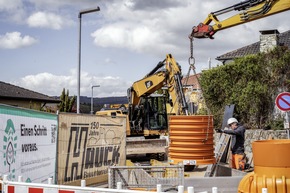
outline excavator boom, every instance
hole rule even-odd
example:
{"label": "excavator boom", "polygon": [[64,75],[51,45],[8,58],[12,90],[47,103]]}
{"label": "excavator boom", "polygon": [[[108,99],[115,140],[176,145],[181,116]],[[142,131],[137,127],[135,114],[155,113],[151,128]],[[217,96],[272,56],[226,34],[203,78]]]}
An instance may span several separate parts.
{"label": "excavator boom", "polygon": [[[135,133],[138,134],[144,132],[145,130],[151,133],[155,133],[160,128],[164,129],[165,122],[167,130],[167,114],[184,115],[188,115],[188,108],[182,88],[182,82],[181,84],[182,75],[181,68],[175,60],[171,54],[167,54],[165,59],[157,64],[145,77],[133,83],[133,85],[129,88],[127,93],[129,102],[128,109],[128,114],[130,125],[131,134]],[[160,92],[164,92],[161,94]]]}
{"label": "excavator boom", "polygon": [[[242,24],[259,19],[282,12],[286,11],[290,9],[290,0],[247,0],[242,2],[226,8],[210,13],[207,18],[203,22],[198,25],[193,27],[191,34],[189,36],[190,39],[195,38],[208,38],[213,39],[213,35],[218,31],[222,30]],[[238,11],[239,13],[231,16],[224,20],[219,21],[218,16],[232,11]]]}
{"label": "excavator boom", "polygon": [[184,114],[182,115],[188,114],[187,110],[187,106],[184,95],[182,89],[181,76],[181,71],[180,67],[171,54],[167,54],[165,59],[157,64],[157,66],[142,79],[137,81],[133,83],[132,87],[128,89],[128,93],[129,103],[133,106],[138,106],[143,96],[148,96],[163,87],[167,85],[169,94],[173,102],[173,107],[174,111],[178,114]]}

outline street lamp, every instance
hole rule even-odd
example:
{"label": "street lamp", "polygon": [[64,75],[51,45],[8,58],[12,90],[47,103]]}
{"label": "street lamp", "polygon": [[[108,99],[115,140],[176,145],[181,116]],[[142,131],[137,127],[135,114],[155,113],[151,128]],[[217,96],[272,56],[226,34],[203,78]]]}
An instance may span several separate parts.
{"label": "street lamp", "polygon": [[97,8],[84,10],[80,11],[78,16],[79,20],[79,45],[78,62],[78,70],[77,85],[78,89],[77,94],[77,114],[81,113],[80,112],[80,81],[81,65],[81,19],[83,14],[87,14],[88,13],[100,11],[100,9],[98,6]]}
{"label": "street lamp", "polygon": [[100,85],[95,85],[91,87],[92,91],[91,100],[91,112],[89,113],[93,114],[94,110],[93,112],[93,88],[98,87],[100,87]]}

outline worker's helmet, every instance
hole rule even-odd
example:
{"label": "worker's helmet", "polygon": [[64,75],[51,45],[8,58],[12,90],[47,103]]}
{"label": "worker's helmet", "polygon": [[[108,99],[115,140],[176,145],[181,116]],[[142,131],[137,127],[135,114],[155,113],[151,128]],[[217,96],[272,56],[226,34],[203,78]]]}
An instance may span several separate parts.
{"label": "worker's helmet", "polygon": [[235,118],[229,118],[227,122],[228,126],[229,125],[233,123],[238,123],[237,119]]}

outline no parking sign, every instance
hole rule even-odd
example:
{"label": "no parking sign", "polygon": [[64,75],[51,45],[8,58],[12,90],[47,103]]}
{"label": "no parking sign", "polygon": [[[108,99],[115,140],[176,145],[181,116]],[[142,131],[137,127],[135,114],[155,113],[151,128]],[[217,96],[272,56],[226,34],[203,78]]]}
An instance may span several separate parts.
{"label": "no parking sign", "polygon": [[275,102],[278,108],[282,111],[289,111],[290,109],[290,93],[288,92],[282,92],[284,93],[280,93],[276,98]]}

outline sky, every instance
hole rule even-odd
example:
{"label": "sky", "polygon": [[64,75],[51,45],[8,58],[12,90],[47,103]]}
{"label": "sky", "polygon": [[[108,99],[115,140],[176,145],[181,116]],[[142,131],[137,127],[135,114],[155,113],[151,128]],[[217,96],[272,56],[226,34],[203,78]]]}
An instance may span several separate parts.
{"label": "sky", "polygon": [[[69,91],[69,95],[77,95],[77,80],[79,60],[79,11],[100,7],[100,11],[81,15],[81,83],[80,96],[92,96],[92,86],[100,85],[93,89],[93,97],[126,96],[127,90],[134,82],[141,79],[155,67],[159,61],[163,61],[169,52],[181,66],[182,73],[186,76],[190,71],[190,75],[194,74],[192,70],[189,71],[190,43],[188,36],[191,32],[193,26],[197,25],[205,19],[209,13],[231,6],[240,1],[219,0],[74,0],[0,0],[0,51],[1,81],[15,85],[50,96],[59,96],[64,88]],[[193,54],[195,61],[194,65],[197,73],[209,67],[209,59],[212,68],[221,64],[215,58],[228,52],[259,41],[260,30],[278,29],[280,33],[289,30],[289,21],[290,11],[281,13],[217,32],[214,39],[193,39]],[[220,16],[219,20],[223,20],[225,16]]]}

